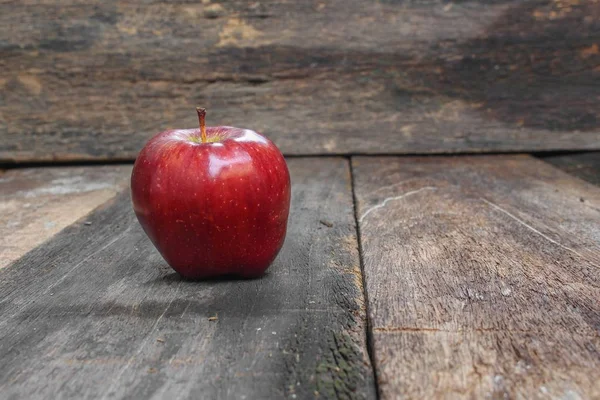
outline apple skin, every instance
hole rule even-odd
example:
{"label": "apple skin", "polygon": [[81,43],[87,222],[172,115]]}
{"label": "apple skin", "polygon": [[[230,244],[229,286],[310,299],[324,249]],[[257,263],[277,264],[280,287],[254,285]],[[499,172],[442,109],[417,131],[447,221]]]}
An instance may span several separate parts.
{"label": "apple skin", "polygon": [[183,277],[197,279],[226,275],[250,278],[261,276],[273,261],[282,247],[285,237],[291,197],[290,176],[284,157],[279,150],[270,140],[251,130],[223,126],[206,128],[207,142],[201,143],[201,129],[169,130],[158,134],[145,145],[135,162],[131,179],[131,191],[134,211],[143,229],[169,265]]}

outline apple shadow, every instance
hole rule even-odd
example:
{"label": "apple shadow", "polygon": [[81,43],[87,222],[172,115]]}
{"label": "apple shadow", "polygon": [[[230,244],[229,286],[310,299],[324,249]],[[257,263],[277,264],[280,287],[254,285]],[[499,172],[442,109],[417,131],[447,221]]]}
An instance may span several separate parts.
{"label": "apple shadow", "polygon": [[[169,293],[174,296],[170,301],[157,300],[166,312],[165,317],[185,315],[206,318],[216,315],[224,317],[239,318],[249,318],[253,320],[259,320],[268,316],[278,314],[281,306],[281,302],[286,296],[285,290],[278,283],[277,274],[268,272],[257,278],[245,278],[234,275],[227,275],[202,279],[193,279],[185,278],[175,271],[161,272],[159,276],[150,279],[143,283],[147,290],[154,292]],[[150,304],[152,300],[146,300],[142,306]],[[152,316],[157,312],[150,312]]]}
{"label": "apple shadow", "polygon": [[200,278],[189,278],[183,276],[177,272],[174,271],[146,283],[148,284],[155,284],[163,282],[177,282],[200,283],[226,283],[238,281],[242,282],[247,281],[255,281],[268,278],[270,274],[268,271],[261,275],[252,277],[246,277],[234,274],[227,274],[219,276]]}

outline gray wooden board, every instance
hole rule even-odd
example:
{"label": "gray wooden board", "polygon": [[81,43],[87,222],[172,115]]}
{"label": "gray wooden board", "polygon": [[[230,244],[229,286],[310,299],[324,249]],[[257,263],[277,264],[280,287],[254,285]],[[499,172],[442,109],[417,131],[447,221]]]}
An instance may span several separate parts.
{"label": "gray wooden board", "polygon": [[562,1],[518,0],[442,1],[353,0],[252,2],[229,0],[216,2],[107,0],[100,2],[75,0],[3,1],[0,5],[0,162],[134,158],[146,140],[162,129],[196,127],[195,105],[208,107],[208,125],[229,125],[252,128],[270,136],[285,154],[351,154],[480,152],[600,148],[600,5],[596,0]]}
{"label": "gray wooden board", "polygon": [[141,230],[133,214],[128,193],[123,193],[108,205],[85,218],[92,225],[73,225],[0,272],[0,397],[5,398],[144,398],[357,398],[375,398],[374,381],[366,348],[365,314],[352,201],[348,160],[337,158],[288,160],[293,184],[292,210],[286,243],[274,264],[262,279],[244,280],[185,281],[168,268]]}
{"label": "gray wooden board", "polygon": [[600,152],[590,152],[586,153],[563,154],[553,155],[541,155],[540,158],[556,167],[591,183],[598,185],[600,185]]}
{"label": "gray wooden board", "polygon": [[600,396],[600,188],[573,177],[537,159],[527,156],[353,158],[352,162],[374,356],[381,398],[453,398],[592,399]]}
{"label": "gray wooden board", "polygon": [[101,166],[22,168],[0,171],[0,269],[8,265],[76,221],[82,218],[96,208],[106,202],[128,185],[131,169],[131,165],[107,165]]}

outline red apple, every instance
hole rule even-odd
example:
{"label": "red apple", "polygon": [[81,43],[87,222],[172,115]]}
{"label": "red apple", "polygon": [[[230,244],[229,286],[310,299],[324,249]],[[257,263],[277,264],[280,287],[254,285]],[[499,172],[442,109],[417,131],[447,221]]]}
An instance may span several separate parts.
{"label": "red apple", "polygon": [[203,278],[222,275],[233,275],[250,278],[262,275],[276,257],[285,239],[290,203],[290,178],[286,163],[280,151],[270,140],[251,130],[224,126],[204,128],[205,109],[197,109],[200,123],[200,129],[169,130],[154,136],[141,151],[134,165],[131,180],[131,189],[134,211],[145,232],[169,265],[182,276],[189,278]]}

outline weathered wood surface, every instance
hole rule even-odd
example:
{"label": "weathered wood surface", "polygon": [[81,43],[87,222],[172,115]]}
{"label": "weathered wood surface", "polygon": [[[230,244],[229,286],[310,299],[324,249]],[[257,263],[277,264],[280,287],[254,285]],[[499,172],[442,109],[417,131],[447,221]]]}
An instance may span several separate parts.
{"label": "weathered wood surface", "polygon": [[33,168],[0,171],[0,268],[3,268],[60,231],[86,215],[97,207],[106,202],[127,186],[132,166],[111,165],[107,166]]}
{"label": "weathered wood surface", "polygon": [[563,154],[559,155],[541,156],[541,159],[571,174],[596,185],[600,185],[600,152],[590,152],[587,153]]}
{"label": "weathered wood surface", "polygon": [[411,153],[463,152],[600,148],[600,3],[594,0],[530,1],[511,0],[451,2],[433,1],[361,1],[357,0],[244,2],[132,1],[5,1],[0,4],[0,162],[42,160],[133,159],[145,141],[159,130],[171,127],[195,127],[194,105],[209,107],[208,123],[250,127],[267,134],[286,154]]}
{"label": "weathered wood surface", "polygon": [[282,253],[262,279],[194,282],[184,281],[168,268],[143,233],[132,213],[129,196],[125,192],[112,203],[87,217],[91,225],[76,224],[67,228],[51,240],[0,272],[0,392],[2,398],[248,398],[375,398],[374,381],[366,349],[365,314],[351,192],[349,162],[343,159],[289,160],[293,184],[289,232]]}
{"label": "weathered wood surface", "polygon": [[355,157],[352,162],[360,228],[374,359],[382,398],[557,398],[600,398],[600,189],[528,156],[488,156],[484,157],[377,158]]}

